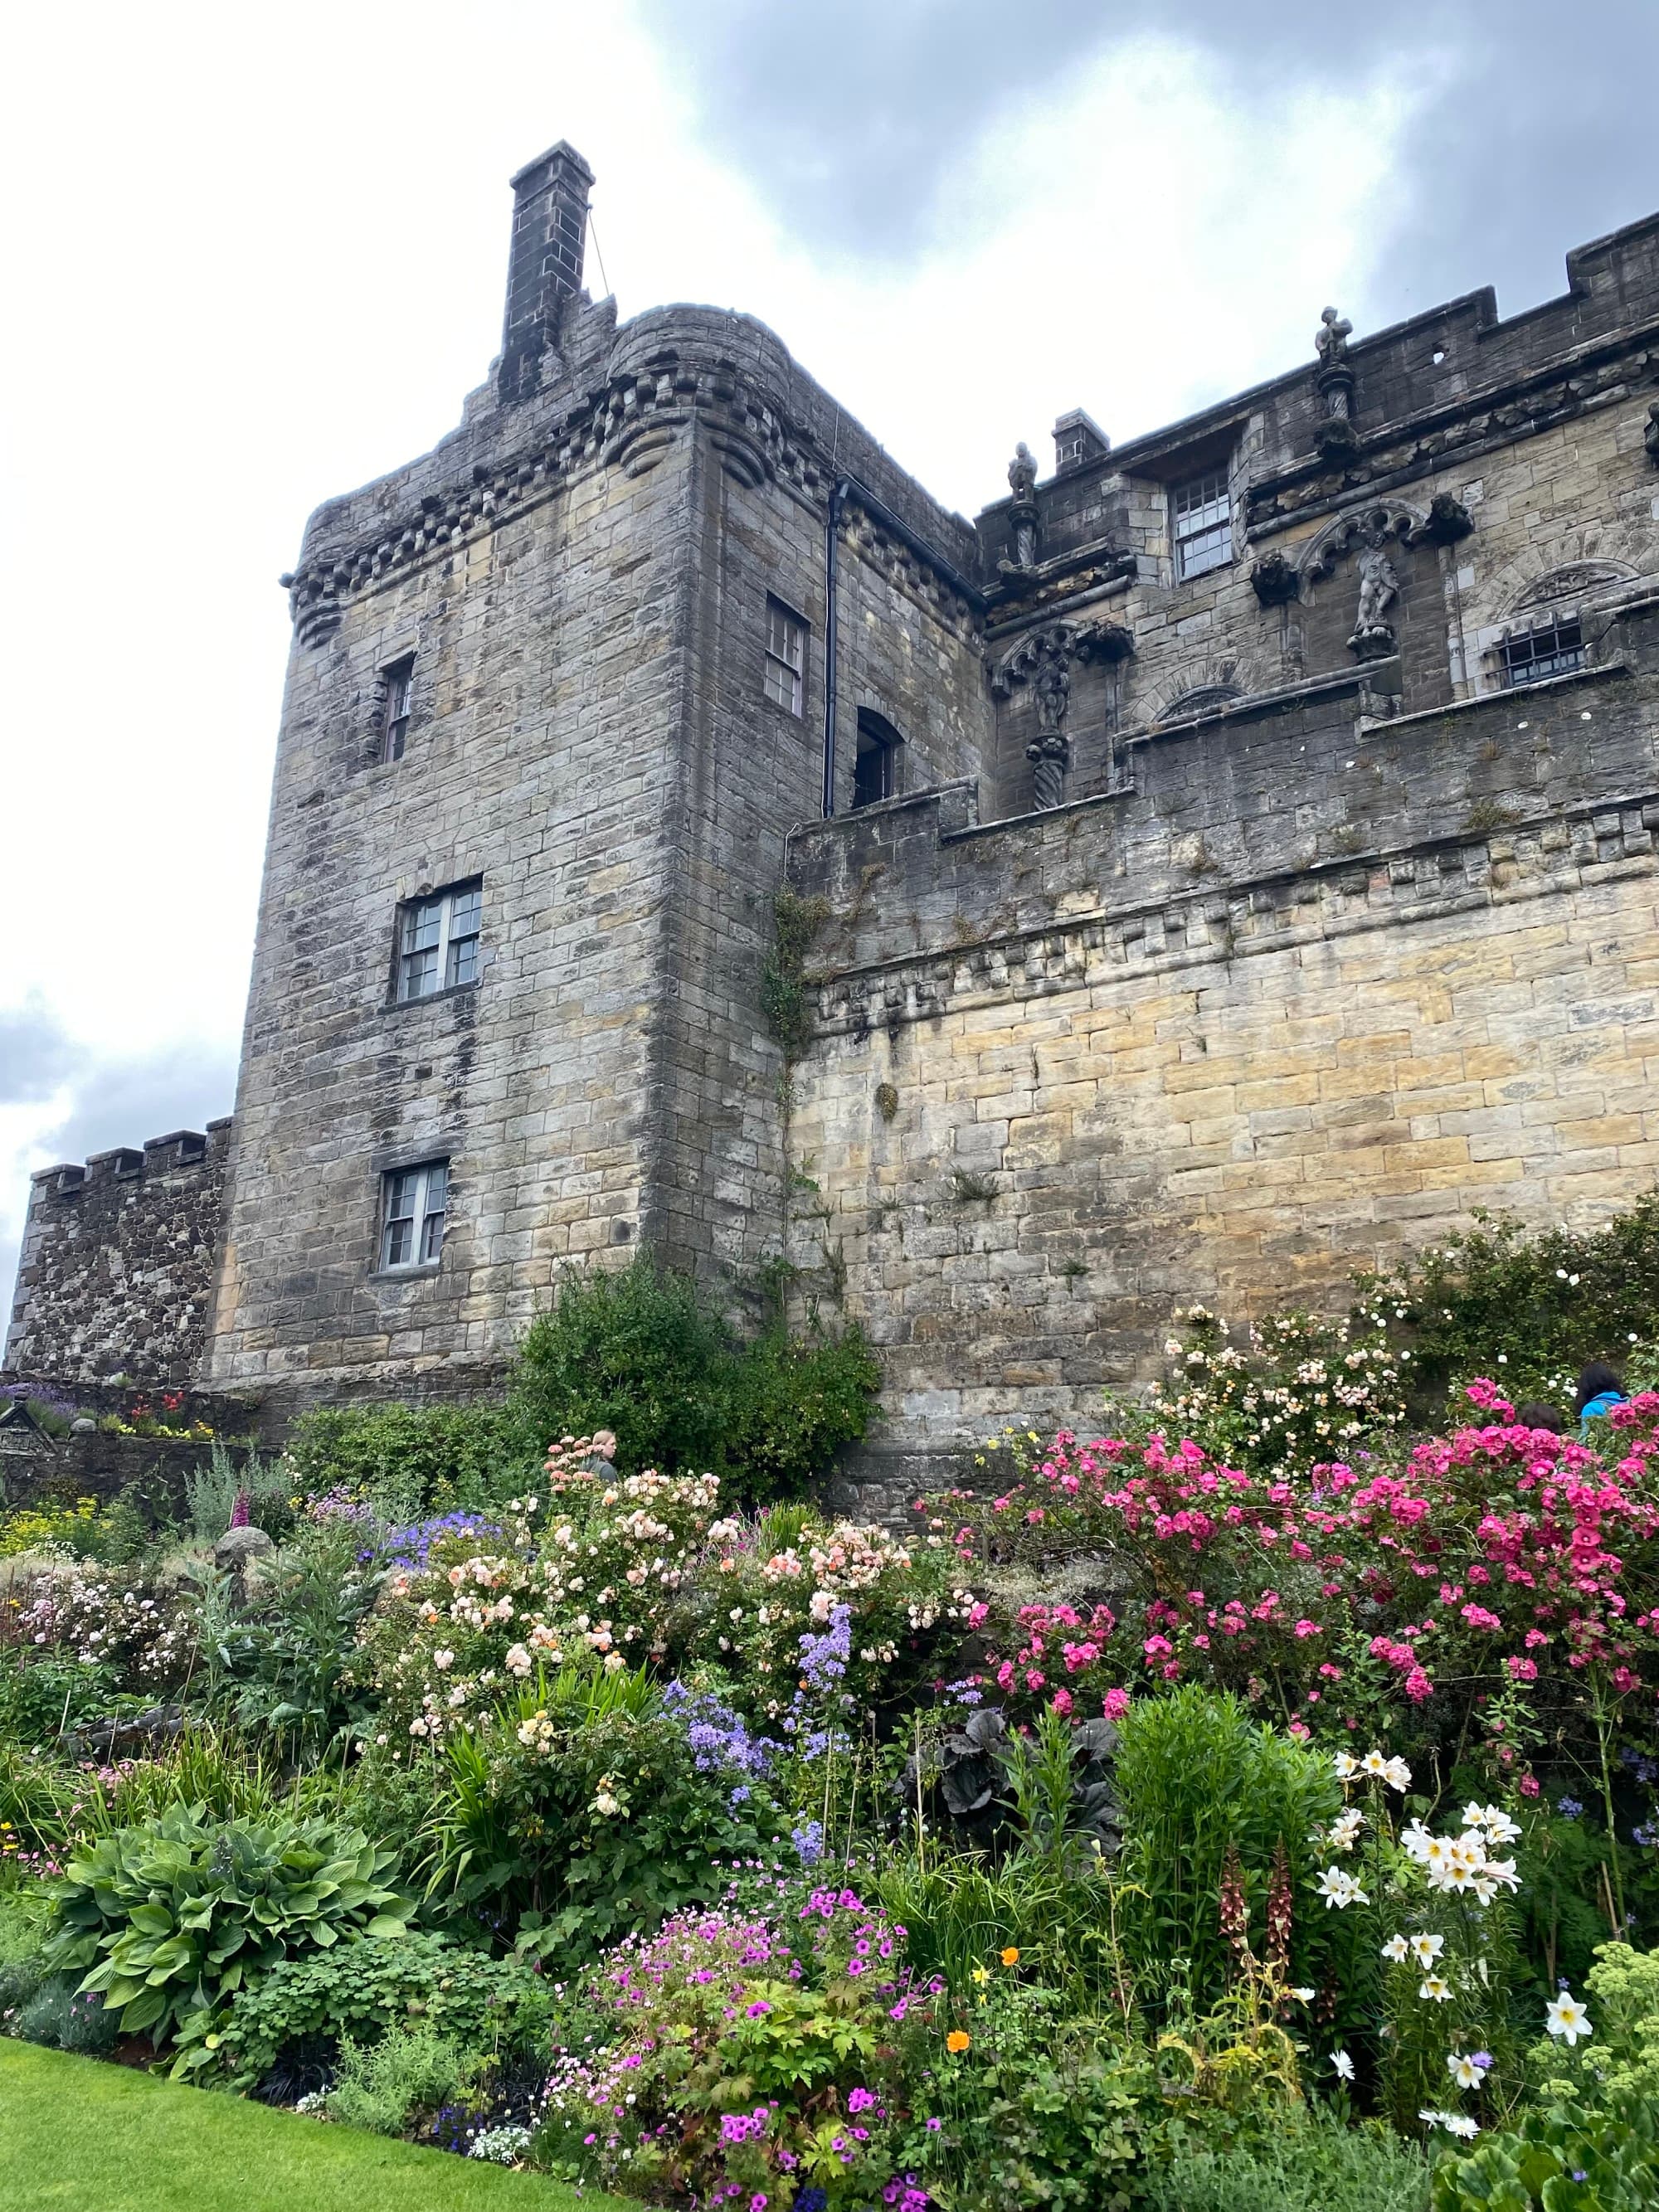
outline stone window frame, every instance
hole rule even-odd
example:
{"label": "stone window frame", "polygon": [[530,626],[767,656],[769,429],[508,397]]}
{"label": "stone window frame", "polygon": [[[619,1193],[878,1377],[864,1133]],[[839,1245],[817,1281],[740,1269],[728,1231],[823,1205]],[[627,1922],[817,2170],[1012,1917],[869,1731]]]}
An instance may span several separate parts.
{"label": "stone window frame", "polygon": [[1236,556],[1230,460],[1223,459],[1195,474],[1171,481],[1168,490],[1172,565],[1176,581],[1184,582],[1231,565]]}
{"label": "stone window frame", "polygon": [[[875,708],[861,706],[857,710],[854,782],[851,808],[855,811],[901,795],[905,741],[902,734],[886,715]],[[878,756],[881,764],[877,775],[880,787],[860,796],[860,765],[866,758]]]}
{"label": "stone window frame", "polygon": [[805,617],[774,592],[768,592],[766,602],[767,620],[762,690],[765,701],[796,719],[805,719],[805,681],[811,627]]}
{"label": "stone window frame", "polygon": [[[451,993],[477,988],[482,968],[483,874],[476,874],[399,902],[394,929],[392,976],[392,1003],[397,1006],[416,1006]],[[430,962],[434,980],[423,988],[407,988],[416,962]],[[437,935],[425,945],[414,941],[435,916]],[[458,918],[471,927],[455,927]]]}
{"label": "stone window frame", "polygon": [[[376,1272],[382,1275],[403,1276],[435,1270],[441,1261],[453,1191],[452,1162],[446,1154],[383,1169],[380,1179],[380,1202],[376,1236]],[[400,1232],[408,1231],[406,1248]]]}
{"label": "stone window frame", "polygon": [[1506,629],[1496,645],[1497,665],[1501,688],[1516,691],[1553,678],[1580,672],[1589,665],[1589,646],[1582,607],[1565,605],[1537,611],[1530,618]]}
{"label": "stone window frame", "polygon": [[373,764],[391,765],[404,758],[413,704],[418,649],[411,644],[381,664],[377,673],[374,694]]}

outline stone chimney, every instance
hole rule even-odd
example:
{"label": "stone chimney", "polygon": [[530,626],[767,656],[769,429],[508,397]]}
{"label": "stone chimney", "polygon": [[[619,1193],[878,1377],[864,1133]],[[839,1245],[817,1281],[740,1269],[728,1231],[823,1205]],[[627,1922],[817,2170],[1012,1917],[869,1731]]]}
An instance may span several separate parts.
{"label": "stone chimney", "polygon": [[575,149],[562,141],[514,175],[514,207],[505,319],[497,384],[501,398],[509,403],[529,398],[538,387],[541,356],[547,347],[556,343],[565,305],[581,289],[588,201],[594,174]]}

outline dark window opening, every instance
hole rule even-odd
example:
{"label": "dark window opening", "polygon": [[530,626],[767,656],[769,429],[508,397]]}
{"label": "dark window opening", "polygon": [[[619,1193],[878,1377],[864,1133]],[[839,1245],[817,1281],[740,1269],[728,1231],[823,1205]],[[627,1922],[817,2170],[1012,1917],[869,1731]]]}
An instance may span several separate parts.
{"label": "dark window opening", "polygon": [[404,755],[410,716],[415,658],[410,654],[386,667],[381,674],[384,690],[383,757],[387,763],[401,759]]}
{"label": "dark window opening", "polygon": [[855,810],[894,797],[898,792],[898,755],[903,741],[899,732],[886,719],[872,709],[860,708],[858,712],[853,804]]}
{"label": "dark window opening", "polygon": [[1562,616],[1502,641],[1500,653],[1504,681],[1509,687],[1517,687],[1578,670],[1585,665],[1586,655],[1581,621],[1577,616]]}

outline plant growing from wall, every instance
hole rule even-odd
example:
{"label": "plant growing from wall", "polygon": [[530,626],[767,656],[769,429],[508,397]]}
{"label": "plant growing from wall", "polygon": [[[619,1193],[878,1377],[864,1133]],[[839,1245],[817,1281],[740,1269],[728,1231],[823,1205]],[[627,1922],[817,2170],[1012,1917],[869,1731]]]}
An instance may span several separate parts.
{"label": "plant growing from wall", "polygon": [[761,969],[761,1001],[767,1030],[789,1061],[799,1057],[809,1035],[809,1017],[804,978],[805,955],[830,910],[823,898],[804,899],[787,889],[779,890],[774,901],[774,941]]}

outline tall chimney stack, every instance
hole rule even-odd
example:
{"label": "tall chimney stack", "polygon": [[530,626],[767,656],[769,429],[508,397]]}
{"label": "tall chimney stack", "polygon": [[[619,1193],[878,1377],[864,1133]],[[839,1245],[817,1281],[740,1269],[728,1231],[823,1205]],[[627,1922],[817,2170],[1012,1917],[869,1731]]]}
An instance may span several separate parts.
{"label": "tall chimney stack", "polygon": [[589,193],[595,178],[586,161],[567,142],[561,142],[512,177],[514,208],[506,310],[497,388],[508,403],[529,398],[538,388],[540,357],[547,346],[556,343],[565,303],[581,289]]}

